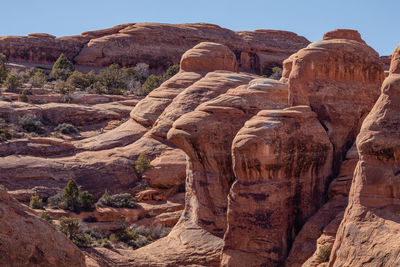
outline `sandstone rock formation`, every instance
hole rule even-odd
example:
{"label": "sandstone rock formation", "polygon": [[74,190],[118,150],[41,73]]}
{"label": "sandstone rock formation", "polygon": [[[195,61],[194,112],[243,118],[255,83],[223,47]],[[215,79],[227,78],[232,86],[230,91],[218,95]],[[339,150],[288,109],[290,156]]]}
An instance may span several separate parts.
{"label": "sandstone rock formation", "polygon": [[400,77],[396,70],[398,64],[397,59],[398,47],[393,56],[391,67],[391,73],[382,85],[381,94],[375,105],[365,120],[357,139],[357,147],[360,157],[355,171],[347,208],[340,226],[338,232],[328,266],[397,266],[400,262],[400,251],[397,243],[400,228],[399,219],[399,192],[398,171],[400,167],[398,160],[400,151],[399,126],[400,111],[398,105],[400,98]]}
{"label": "sandstone rock formation", "polygon": [[224,238],[225,242],[221,266],[280,266],[284,261],[289,246],[299,229],[308,217],[315,212],[324,198],[324,192],[332,167],[332,155],[333,149],[326,132],[317,119],[317,115],[307,106],[298,106],[280,110],[260,111],[257,116],[248,121],[235,137],[232,147],[233,164],[236,180],[230,189],[228,215],[228,228]]}
{"label": "sandstone rock formation", "polygon": [[185,24],[137,23],[126,23],[112,28],[95,31],[85,32],[78,36],[70,36],[57,38],[44,34],[32,34],[26,37],[8,36],[0,37],[0,52],[5,54],[9,60],[26,61],[41,63],[53,63],[58,57],[62,53],[79,65],[102,66],[107,66],[113,63],[118,63],[124,66],[133,66],[137,63],[142,62],[149,64],[152,69],[164,69],[173,64],[177,64],[184,53],[189,49],[201,42],[214,42],[227,45],[234,53],[242,70],[253,72],[259,74],[270,74],[272,68],[281,65],[283,60],[296,51],[306,46],[310,42],[305,38],[291,32],[271,30],[242,31],[236,32],[215,25],[203,23]]}
{"label": "sandstone rock formation", "polygon": [[383,66],[377,53],[363,41],[357,31],[347,30],[338,30],[324,34],[323,40],[311,44],[290,57],[284,65],[290,69],[289,79],[289,101],[291,105],[309,105],[317,114],[319,120],[327,131],[334,148],[334,170],[339,171],[340,162],[353,143],[363,119],[368,113],[379,95],[379,88],[384,78]]}
{"label": "sandstone rock formation", "polygon": [[6,191],[0,188],[0,222],[1,226],[0,233],[0,266],[82,266],[86,266],[84,256],[82,252],[63,234],[59,232],[50,224],[34,215],[31,210],[8,195]]}

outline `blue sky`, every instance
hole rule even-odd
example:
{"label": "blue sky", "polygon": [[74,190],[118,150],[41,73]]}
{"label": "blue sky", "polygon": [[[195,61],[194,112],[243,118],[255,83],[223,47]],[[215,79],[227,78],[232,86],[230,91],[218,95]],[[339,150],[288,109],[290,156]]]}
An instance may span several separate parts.
{"label": "blue sky", "polygon": [[400,21],[399,17],[400,1],[396,0],[309,0],[277,0],[273,1],[265,0],[230,0],[199,0],[195,1],[183,0],[116,0],[112,1],[96,0],[68,0],[62,1],[50,0],[5,0],[1,2],[2,10],[0,18],[0,35],[26,35],[33,32],[44,32],[59,36],[80,34],[82,31],[101,29],[128,22],[160,22],[171,23],[204,22],[216,24],[234,30],[276,29],[292,31],[307,38],[311,41],[320,40],[325,32],[338,28],[349,28],[358,30],[365,41],[382,55],[391,54],[400,42]]}

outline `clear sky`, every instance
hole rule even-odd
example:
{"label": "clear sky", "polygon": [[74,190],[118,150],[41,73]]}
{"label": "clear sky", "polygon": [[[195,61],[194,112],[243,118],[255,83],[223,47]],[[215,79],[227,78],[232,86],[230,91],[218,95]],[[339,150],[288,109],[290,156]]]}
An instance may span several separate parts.
{"label": "clear sky", "polygon": [[338,28],[349,28],[358,30],[365,41],[382,55],[391,54],[400,42],[400,0],[277,0],[273,1],[263,0],[199,0],[195,1],[185,0],[115,0],[111,1],[99,0],[7,0],[1,0],[0,35],[24,35],[35,32],[46,32],[57,36],[74,35],[79,34],[84,31],[100,29],[128,22],[154,22],[175,23],[204,22],[216,24],[234,30],[244,30],[267,29],[288,30],[304,36],[311,41],[320,40],[325,32]]}

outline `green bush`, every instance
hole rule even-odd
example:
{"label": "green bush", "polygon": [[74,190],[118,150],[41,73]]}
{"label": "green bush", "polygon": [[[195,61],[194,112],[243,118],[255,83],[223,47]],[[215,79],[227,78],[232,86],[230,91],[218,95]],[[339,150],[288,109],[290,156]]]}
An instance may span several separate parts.
{"label": "green bush", "polygon": [[94,208],[94,199],[92,193],[91,195],[88,191],[84,191],[79,194],[79,200],[80,208],[84,211],[92,211]]}
{"label": "green bush", "polygon": [[19,119],[19,123],[22,128],[28,132],[34,132],[38,134],[40,134],[44,133],[43,125],[39,119],[36,116],[28,114],[25,114],[24,116]]}
{"label": "green bush", "polygon": [[148,159],[146,155],[142,153],[141,153],[135,163],[135,168],[138,174],[142,174],[147,170],[151,168],[152,168],[152,165],[150,163],[150,159]]}
{"label": "green bush", "polygon": [[66,82],[60,81],[62,82],[57,82],[54,89],[55,91],[55,92],[66,95],[74,92],[76,88],[70,84]]}
{"label": "green bush", "polygon": [[74,72],[75,68],[71,61],[69,61],[67,57],[63,54],[61,54],[54,64],[51,73],[50,72],[50,77],[56,79],[60,79],[64,81],[67,80],[70,75]]}
{"label": "green bush", "polygon": [[0,142],[8,140],[12,138],[12,136],[7,129],[0,129]]}
{"label": "green bush", "polygon": [[56,126],[55,130],[60,132],[64,134],[77,134],[78,132],[78,131],[73,125],[66,123],[62,123]]}
{"label": "green bush", "polygon": [[47,201],[47,206],[49,206],[51,208],[63,208],[59,206],[61,205],[62,207],[62,202],[63,194],[61,193],[59,193],[55,195],[48,198]]}
{"label": "green bush", "polygon": [[331,253],[332,247],[327,245],[323,245],[325,246],[321,246],[318,251],[317,256],[318,261],[322,263],[323,262],[328,262]]}
{"label": "green bush", "polygon": [[16,89],[22,85],[22,83],[19,77],[15,74],[12,74],[8,75],[5,81],[4,85],[8,90],[12,90],[11,91]]}
{"label": "green bush", "polygon": [[60,231],[66,235],[69,239],[73,240],[78,233],[79,233],[79,229],[80,227],[78,219],[63,216],[59,219],[60,225]]}
{"label": "green bush", "polygon": [[66,187],[64,188],[63,201],[65,203],[66,207],[66,209],[73,211],[77,211],[79,208],[79,190],[78,186],[74,180],[72,179],[71,178],[68,182]]}
{"label": "green bush", "polygon": [[127,193],[111,195],[106,191],[105,192],[102,197],[98,200],[97,205],[103,205],[111,207],[120,208],[136,208],[136,200],[131,194]]}
{"label": "green bush", "polygon": [[79,247],[81,247],[86,248],[91,247],[92,241],[90,235],[81,233],[77,233],[79,234],[76,234],[72,241],[75,242],[73,243]]}
{"label": "green bush", "polygon": [[36,209],[41,209],[43,208],[43,204],[42,200],[39,196],[35,194],[36,195],[31,196],[30,202],[29,206],[31,207],[29,208]]}
{"label": "green bush", "polygon": [[169,79],[179,72],[179,67],[180,69],[179,65],[173,65],[169,67],[166,71],[163,76],[163,81],[165,81]]}
{"label": "green bush", "polygon": [[0,190],[7,191],[9,191],[7,189],[4,185],[0,184]]}
{"label": "green bush", "polygon": [[53,224],[53,221],[51,217],[48,213],[41,211],[43,212],[40,212],[38,216],[43,219],[50,223],[51,224]]}
{"label": "green bush", "polygon": [[26,90],[24,90],[19,94],[18,99],[20,102],[27,102],[25,103],[29,102],[29,99],[27,95]]}
{"label": "green bush", "polygon": [[141,95],[146,95],[150,93],[153,90],[159,87],[163,81],[163,78],[160,76],[152,74],[152,75],[149,76],[144,83],[143,82],[142,88],[138,94]]}
{"label": "green bush", "polygon": [[25,83],[29,82],[31,78],[34,74],[34,69],[32,68],[28,69],[26,69],[22,71],[19,72],[18,75],[22,82]]}
{"label": "green bush", "polygon": [[273,69],[272,67],[272,73],[269,77],[269,78],[277,80],[281,80],[280,79],[282,76],[282,68],[278,67],[274,67]]}
{"label": "green bush", "polygon": [[30,81],[33,87],[42,88],[47,80],[48,77],[47,76],[43,71],[39,69],[39,70],[36,71],[30,79]]}
{"label": "green bush", "polygon": [[77,88],[84,89],[88,88],[96,82],[96,75],[93,70],[86,74],[78,71],[74,71],[71,76],[67,79],[67,83],[72,86]]}

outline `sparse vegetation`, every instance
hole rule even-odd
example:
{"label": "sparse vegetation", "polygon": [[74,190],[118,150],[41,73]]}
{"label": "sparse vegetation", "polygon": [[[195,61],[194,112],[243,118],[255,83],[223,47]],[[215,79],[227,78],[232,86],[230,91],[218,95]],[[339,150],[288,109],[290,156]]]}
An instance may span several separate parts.
{"label": "sparse vegetation", "polygon": [[55,130],[60,132],[64,134],[77,134],[78,132],[78,131],[73,125],[66,123],[60,123],[55,129]]}
{"label": "sparse vegetation", "polygon": [[24,90],[19,94],[18,99],[20,102],[29,102],[29,98],[28,98],[26,90]]}
{"label": "sparse vegetation", "polygon": [[331,253],[332,247],[327,245],[324,245],[319,248],[317,256],[318,261],[323,262],[328,262]]}
{"label": "sparse vegetation", "polygon": [[42,88],[47,80],[48,77],[47,76],[43,71],[39,69],[33,74],[29,81],[30,81],[33,87],[35,87]]}
{"label": "sparse vegetation", "polygon": [[0,142],[8,140],[12,138],[12,136],[7,129],[0,129]]}
{"label": "sparse vegetation", "polygon": [[150,159],[148,159],[146,155],[142,153],[141,153],[135,163],[135,168],[137,173],[141,175],[142,174],[147,170],[153,167],[152,166],[150,163]]}
{"label": "sparse vegetation", "polygon": [[4,185],[0,184],[0,190],[9,191],[7,189]]}
{"label": "sparse vegetation", "polygon": [[39,119],[36,116],[28,114],[25,114],[24,116],[19,119],[19,124],[25,131],[29,132],[33,132],[38,134],[42,134],[44,132],[43,125]]}
{"label": "sparse vegetation", "polygon": [[43,211],[39,213],[38,216],[43,219],[50,223],[51,224],[53,224],[53,221],[50,215],[47,213]]}
{"label": "sparse vegetation", "polygon": [[279,80],[282,76],[282,68],[278,67],[274,67],[273,69],[272,67],[272,74],[268,77],[272,79]]}
{"label": "sparse vegetation", "polygon": [[50,75],[51,78],[58,79],[65,81],[67,80],[70,75],[74,72],[75,68],[71,61],[69,61],[67,57],[63,54],[61,54],[54,64],[51,72]]}
{"label": "sparse vegetation", "polygon": [[102,197],[98,200],[97,205],[101,205],[106,206],[118,208],[136,208],[136,204],[137,202],[135,198],[129,193],[124,193],[120,194],[110,195],[107,190],[106,190]]}
{"label": "sparse vegetation", "polygon": [[6,90],[12,91],[16,89],[22,85],[22,83],[18,75],[14,74],[9,74],[5,80],[4,86],[8,89]]}
{"label": "sparse vegetation", "polygon": [[36,209],[42,209],[43,207],[43,202],[41,198],[36,194],[32,196],[31,197],[30,202],[29,206],[31,207],[29,208]]}

